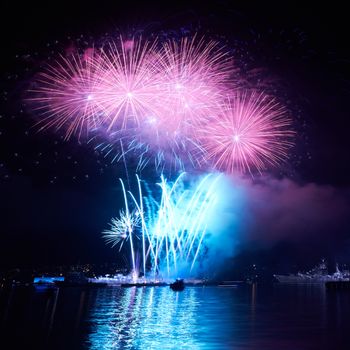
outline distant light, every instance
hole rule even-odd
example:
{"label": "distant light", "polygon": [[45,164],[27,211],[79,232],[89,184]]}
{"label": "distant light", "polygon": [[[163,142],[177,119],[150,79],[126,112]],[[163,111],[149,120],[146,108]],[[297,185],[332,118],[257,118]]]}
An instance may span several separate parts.
{"label": "distant light", "polygon": [[88,102],[89,101],[93,99],[93,95],[91,94],[90,93],[87,97]]}
{"label": "distant light", "polygon": [[178,83],[175,85],[175,89],[178,90],[182,88],[182,85]]}
{"label": "distant light", "polygon": [[133,94],[130,92],[129,92],[126,94],[129,99],[133,97]]}

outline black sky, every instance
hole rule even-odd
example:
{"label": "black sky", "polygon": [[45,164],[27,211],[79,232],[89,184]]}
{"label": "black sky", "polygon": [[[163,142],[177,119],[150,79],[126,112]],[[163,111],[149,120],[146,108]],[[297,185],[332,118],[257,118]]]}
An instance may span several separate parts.
{"label": "black sky", "polygon": [[[96,261],[113,261],[116,252],[105,246],[100,234],[118,206],[120,195],[116,178],[126,176],[122,165],[112,166],[89,147],[74,140],[64,143],[59,136],[49,132],[38,135],[32,127],[32,120],[27,111],[22,109],[21,102],[26,85],[47,56],[56,54],[82,35],[81,41],[102,37],[107,31],[111,35],[120,31],[132,34],[135,30],[142,30],[146,33],[164,31],[181,33],[199,31],[215,38],[225,38],[247,72],[260,67],[275,80],[282,98],[295,113],[298,138],[289,164],[282,173],[299,185],[327,186],[337,193],[335,203],[329,203],[331,210],[346,210],[349,199],[349,151],[350,49],[348,43],[348,13],[341,1],[324,4],[308,5],[294,1],[280,2],[261,2],[211,1],[206,4],[202,1],[151,2],[101,1],[92,3],[75,1],[68,2],[62,1],[41,3],[33,1],[24,4],[3,0],[0,11],[1,58],[0,163],[0,266],[31,265]],[[299,254],[298,261],[305,262],[327,255],[335,259],[346,254],[350,235],[348,222],[342,221],[332,239],[325,232],[317,241],[314,251],[310,246],[319,232],[310,232],[300,240],[276,239],[271,244],[261,245],[252,240],[241,255],[242,261],[260,260],[271,267],[292,260]],[[150,169],[145,176],[155,176]]]}

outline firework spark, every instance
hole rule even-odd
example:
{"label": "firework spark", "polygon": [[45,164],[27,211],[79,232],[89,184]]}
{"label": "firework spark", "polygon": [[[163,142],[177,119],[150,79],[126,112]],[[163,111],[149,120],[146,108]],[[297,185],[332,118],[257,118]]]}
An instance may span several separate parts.
{"label": "firework spark", "polygon": [[201,141],[203,147],[206,151],[206,158],[216,169],[231,173],[237,170],[242,172],[247,171],[251,173],[255,170],[260,172],[270,165],[275,166],[288,157],[288,150],[292,145],[292,138],[294,133],[291,129],[291,119],[288,117],[286,109],[274,99],[262,93],[241,91],[235,93],[231,99],[227,101],[219,115],[208,121],[207,127],[201,130],[202,134]]}
{"label": "firework spark", "polygon": [[111,218],[110,228],[102,232],[102,234],[107,244],[111,244],[113,247],[120,243],[121,243],[120,248],[121,249],[124,241],[128,239],[133,232],[140,226],[141,222],[141,217],[138,211],[134,211],[128,214],[122,210],[121,210],[118,218]]}

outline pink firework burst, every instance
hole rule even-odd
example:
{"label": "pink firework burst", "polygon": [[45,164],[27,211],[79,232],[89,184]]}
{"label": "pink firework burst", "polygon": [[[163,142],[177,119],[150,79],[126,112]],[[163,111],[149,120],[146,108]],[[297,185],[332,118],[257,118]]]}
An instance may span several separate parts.
{"label": "pink firework burst", "polygon": [[160,75],[155,66],[154,61],[156,49],[156,41],[146,41],[139,39],[124,40],[121,36],[118,41],[109,43],[106,49],[103,49],[101,57],[104,63],[100,72],[100,84],[98,88],[100,101],[104,108],[107,131],[112,132],[133,126],[138,126],[146,119],[158,115],[159,111],[159,87],[161,84]]}
{"label": "pink firework burst", "polygon": [[34,110],[38,112],[41,120],[37,123],[41,130],[49,128],[53,128],[57,130],[64,128],[66,140],[76,133],[80,137],[83,132],[86,134],[101,124],[103,115],[103,107],[99,102],[97,89],[100,84],[100,71],[102,62],[99,55],[92,49],[88,49],[83,55],[76,54],[71,54],[66,57],[61,56],[52,64],[47,66],[46,70],[40,74],[36,82],[35,86],[31,91],[32,96],[29,100],[34,106]]}
{"label": "pink firework burst", "polygon": [[170,40],[160,43],[155,40],[148,41],[141,38],[125,40],[121,37],[98,50],[88,49],[82,54],[72,53],[55,61],[37,79],[31,100],[40,115],[39,125],[41,129],[52,128],[65,130],[66,137],[95,134],[90,140],[101,140],[96,148],[114,156],[112,160],[125,159],[126,155],[137,154],[140,169],[153,160],[156,167],[162,169],[166,163],[173,163],[178,168],[183,168],[186,162],[196,166],[210,163],[216,169],[228,172],[241,171],[261,171],[284,160],[292,143],[291,121],[285,109],[274,99],[263,93],[238,90],[239,81],[232,81],[235,66],[228,52],[216,42],[195,37],[178,40]]}
{"label": "pink firework burst", "polygon": [[278,164],[287,158],[289,148],[293,145],[292,138],[294,133],[291,129],[291,120],[288,116],[286,109],[282,106],[274,99],[262,93],[242,91],[238,91],[227,101],[223,107],[221,112],[214,118],[209,119],[206,127],[201,131],[201,142],[206,152],[206,159],[214,165],[214,168],[228,172],[242,171],[248,171],[252,173],[254,169],[260,172],[268,166],[273,166]]}
{"label": "pink firework burst", "polygon": [[144,118],[137,133],[130,144],[131,148],[137,149],[141,153],[140,162],[145,165],[145,159],[153,154],[157,168],[163,163],[171,161],[182,168],[184,162],[188,161],[195,166],[203,153],[198,140],[198,131],[208,116],[217,114],[224,97],[227,93],[230,79],[234,66],[228,53],[214,41],[206,42],[203,37],[199,39],[195,36],[191,38],[184,38],[179,42],[172,40],[164,42],[154,58],[154,70],[158,76],[157,93],[157,100],[153,101],[156,111]]}
{"label": "pink firework burst", "polygon": [[162,100],[159,124],[161,129],[167,131],[169,134],[179,132],[185,132],[193,134],[192,127],[196,127],[201,124],[203,118],[211,114],[215,113],[222,100],[222,98],[226,93],[229,80],[234,67],[228,53],[216,42],[212,41],[206,42],[203,37],[199,39],[195,36],[192,38],[183,38],[179,43],[175,40],[171,40],[164,43],[157,59],[158,69],[161,73],[162,77],[161,91],[159,92]]}

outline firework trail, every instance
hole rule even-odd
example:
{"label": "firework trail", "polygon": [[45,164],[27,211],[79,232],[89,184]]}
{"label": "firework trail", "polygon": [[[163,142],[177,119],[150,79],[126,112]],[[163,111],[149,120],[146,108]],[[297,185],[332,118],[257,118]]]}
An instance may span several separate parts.
{"label": "firework trail", "polygon": [[207,127],[202,130],[201,142],[206,152],[206,157],[208,161],[212,163],[215,169],[231,173],[237,170],[242,172],[247,171],[251,173],[255,170],[262,171],[269,165],[273,166],[278,164],[288,157],[288,150],[292,145],[292,139],[294,132],[290,130],[292,122],[287,113],[286,109],[282,106],[274,99],[262,93],[243,91],[237,91],[225,104],[218,116],[208,121]]}
{"label": "firework trail", "polygon": [[[167,278],[175,275],[180,271],[184,274],[190,274],[204,249],[208,222],[218,201],[217,192],[217,185],[220,175],[207,174],[194,188],[186,189],[183,179],[186,173],[182,173],[173,183],[168,181],[162,176],[159,185],[162,194],[158,200],[150,192],[147,197],[142,196],[141,182],[138,176],[138,197],[129,192],[128,197],[124,191],[124,197],[126,209],[120,212],[120,217],[112,219],[111,228],[103,233],[106,241],[114,246],[118,244],[123,244],[124,240],[129,239],[131,243],[136,237],[141,243],[141,248],[130,244],[130,252],[133,268],[132,274],[136,274],[139,269],[134,259],[137,249],[141,249],[144,276],[146,276],[148,266],[154,277],[161,275]],[[132,205],[135,208],[131,215],[129,209]]]}

